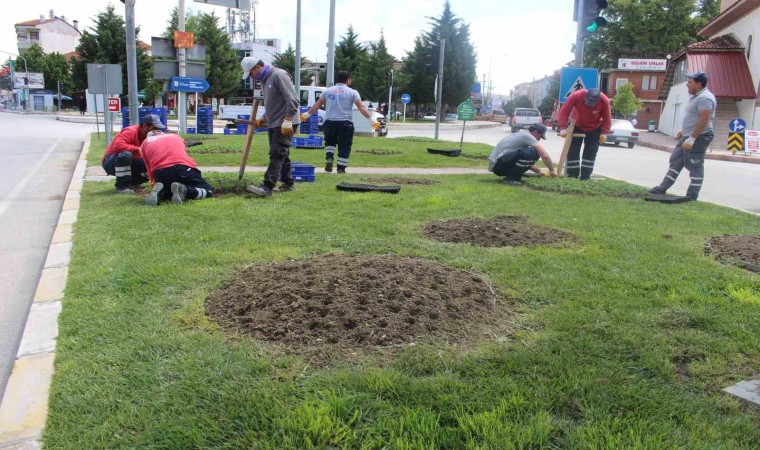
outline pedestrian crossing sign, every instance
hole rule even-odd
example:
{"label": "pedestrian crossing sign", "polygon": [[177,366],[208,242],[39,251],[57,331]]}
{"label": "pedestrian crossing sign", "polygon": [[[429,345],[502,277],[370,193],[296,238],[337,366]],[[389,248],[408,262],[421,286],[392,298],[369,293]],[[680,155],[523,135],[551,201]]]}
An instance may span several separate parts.
{"label": "pedestrian crossing sign", "polygon": [[562,67],[560,77],[559,102],[564,103],[570,95],[578,90],[585,89],[598,88],[598,70],[589,68]]}

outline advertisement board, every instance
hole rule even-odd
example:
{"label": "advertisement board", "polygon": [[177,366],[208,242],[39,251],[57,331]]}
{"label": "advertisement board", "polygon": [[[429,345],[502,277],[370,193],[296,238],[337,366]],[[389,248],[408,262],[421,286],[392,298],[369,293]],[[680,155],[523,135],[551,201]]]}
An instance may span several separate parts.
{"label": "advertisement board", "polygon": [[[14,72],[14,88],[18,89],[26,87],[30,89],[44,89],[44,75],[41,73]],[[27,78],[26,84],[24,78]]]}
{"label": "advertisement board", "polygon": [[624,59],[622,58],[618,60],[618,70],[639,71],[666,71],[667,65],[667,59]]}

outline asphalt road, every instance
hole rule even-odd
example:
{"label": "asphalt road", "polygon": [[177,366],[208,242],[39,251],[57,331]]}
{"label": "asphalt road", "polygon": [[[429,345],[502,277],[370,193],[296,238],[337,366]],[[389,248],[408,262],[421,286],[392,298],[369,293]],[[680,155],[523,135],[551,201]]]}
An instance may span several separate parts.
{"label": "asphalt road", "polygon": [[49,245],[58,220],[66,191],[87,133],[94,130],[94,125],[58,122],[50,115],[20,115],[9,113],[0,113],[0,196],[0,295],[0,398],[5,390],[40,275],[47,255]]}
{"label": "asphalt road", "polygon": [[[760,214],[760,164],[756,164],[711,160],[705,160],[705,178],[699,200]],[[647,187],[658,185],[668,169],[669,153],[640,146],[631,148],[611,146],[601,146],[597,156],[594,173]],[[468,142],[477,142],[494,145],[502,138],[510,134],[509,128],[505,126],[465,130],[464,140]],[[409,136],[418,136],[433,137],[433,129],[406,128],[390,123],[388,137]],[[556,132],[547,132],[547,140],[542,142],[556,164],[559,160],[563,143]],[[684,195],[689,183],[688,172],[684,169],[673,188],[668,192],[677,195]],[[459,142],[461,134],[461,123],[457,129],[448,128],[439,130],[439,138]]]}

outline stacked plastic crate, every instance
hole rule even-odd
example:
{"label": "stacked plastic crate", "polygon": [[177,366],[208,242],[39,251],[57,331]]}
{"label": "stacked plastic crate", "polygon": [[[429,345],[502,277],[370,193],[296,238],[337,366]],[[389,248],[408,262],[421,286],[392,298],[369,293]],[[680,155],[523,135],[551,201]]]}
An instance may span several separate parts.
{"label": "stacked plastic crate", "polygon": [[[292,137],[292,145],[297,148],[323,148],[323,137],[317,135],[319,132],[319,117],[316,113],[311,115],[308,119],[299,126],[299,133],[308,135],[308,137]],[[301,107],[301,113],[308,111],[308,107]]]}
{"label": "stacked plastic crate", "polygon": [[[299,128],[299,133],[302,134],[315,135],[319,133],[319,117],[317,113],[315,113],[308,118],[306,122],[302,122]],[[310,108],[306,107],[301,107],[301,113],[305,113]]]}
{"label": "stacked plastic crate", "polygon": [[[161,122],[165,125],[167,125],[167,112],[166,108],[158,108],[144,107],[142,108],[138,108],[138,124],[143,120],[145,116],[152,114],[159,115]],[[122,129],[131,125],[130,120],[129,107],[123,107],[121,113],[122,111]]]}
{"label": "stacked plastic crate", "polygon": [[197,109],[197,130],[196,130],[198,134],[213,134],[213,123],[214,115],[212,107],[201,107]]}

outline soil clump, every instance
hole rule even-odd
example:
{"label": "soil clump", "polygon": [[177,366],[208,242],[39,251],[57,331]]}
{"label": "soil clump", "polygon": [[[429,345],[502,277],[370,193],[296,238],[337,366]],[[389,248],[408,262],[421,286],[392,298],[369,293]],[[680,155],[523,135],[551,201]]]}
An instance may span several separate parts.
{"label": "soil clump", "polygon": [[575,241],[576,237],[564,231],[531,223],[525,216],[498,216],[497,217],[481,219],[464,219],[428,222],[423,228],[422,233],[426,236],[438,241],[455,243],[466,243],[486,247],[534,246],[549,245],[557,245]]}
{"label": "soil clump", "polygon": [[747,270],[760,273],[760,235],[725,235],[712,237],[705,245],[705,252],[712,255],[717,259],[726,263],[734,264]]}

